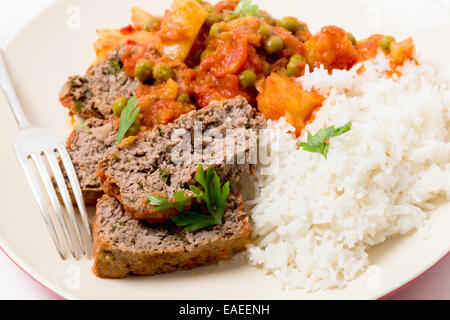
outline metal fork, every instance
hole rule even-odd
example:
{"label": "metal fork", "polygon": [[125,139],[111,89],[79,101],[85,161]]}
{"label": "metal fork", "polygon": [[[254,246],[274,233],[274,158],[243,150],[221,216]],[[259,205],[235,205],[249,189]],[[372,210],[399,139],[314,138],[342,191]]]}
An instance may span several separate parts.
{"label": "metal fork", "polygon": [[[76,243],[81,250],[82,255],[86,255],[87,251],[75,213],[74,207],[60,165],[62,164],[69,180],[79,209],[86,234],[92,239],[87,212],[76,173],[64,143],[56,132],[50,129],[33,126],[26,117],[16,95],[7,71],[2,52],[0,49],[0,84],[5,94],[19,126],[20,130],[12,139],[14,149],[37,202],[52,239],[61,258],[65,260],[63,241],[56,231],[55,226],[52,221],[50,206],[46,204],[46,192],[61,227],[63,236],[74,258],[78,259]],[[51,176],[55,179],[69,219],[65,219],[63,209],[52,181]],[[75,230],[76,237],[72,237],[68,229]],[[58,153],[61,161],[58,161]]]}

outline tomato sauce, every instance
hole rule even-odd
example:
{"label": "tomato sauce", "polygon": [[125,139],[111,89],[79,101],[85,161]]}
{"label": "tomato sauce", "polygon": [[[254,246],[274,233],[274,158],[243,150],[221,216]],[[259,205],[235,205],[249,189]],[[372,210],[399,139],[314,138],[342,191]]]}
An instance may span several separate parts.
{"label": "tomato sauce", "polygon": [[[180,115],[193,109],[207,106],[211,101],[243,96],[269,119],[277,119],[283,115],[300,133],[307,122],[318,109],[325,98],[314,92],[307,92],[291,78],[302,75],[307,64],[310,68],[322,67],[331,72],[335,69],[350,69],[357,63],[374,57],[382,51],[391,57],[393,69],[407,60],[414,59],[414,45],[411,39],[400,42],[392,42],[390,51],[380,50],[380,42],[385,36],[376,34],[358,42],[343,29],[336,26],[325,26],[317,33],[311,34],[306,24],[294,18],[284,19],[274,19],[265,11],[255,9],[253,5],[244,11],[239,11],[238,0],[226,0],[219,2],[214,6],[204,1],[200,3],[207,15],[195,39],[189,42],[191,28],[180,15],[191,10],[203,10],[195,4],[194,8],[187,7],[176,10],[169,9],[161,20],[160,29],[155,32],[156,38],[165,43],[180,43],[180,47],[190,54],[182,55],[184,60],[172,60],[163,53],[150,50],[151,45],[136,42],[128,46],[122,54],[123,69],[130,77],[134,77],[137,61],[144,59],[150,61],[154,65],[162,61],[171,67],[173,74],[171,79],[164,83],[148,81],[140,85],[135,93],[140,102],[143,124],[150,127],[172,121]],[[123,34],[129,34],[141,29],[144,21],[140,21],[136,27],[126,26],[119,31]],[[279,47],[270,47],[269,40],[273,41]],[[140,15],[145,17],[150,16],[141,10]]]}

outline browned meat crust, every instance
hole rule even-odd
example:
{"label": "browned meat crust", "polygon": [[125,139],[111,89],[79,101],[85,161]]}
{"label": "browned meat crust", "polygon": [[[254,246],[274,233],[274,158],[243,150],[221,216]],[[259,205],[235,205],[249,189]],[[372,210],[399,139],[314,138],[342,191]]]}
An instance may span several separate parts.
{"label": "browned meat crust", "polygon": [[[114,147],[117,134],[116,123],[112,120],[103,120],[93,118],[86,120],[81,128],[73,131],[68,138],[66,147],[70,156],[78,177],[84,200],[87,206],[95,206],[97,201],[103,194],[100,178],[96,176],[98,162]],[[66,182],[71,192],[70,185],[66,176]]]}

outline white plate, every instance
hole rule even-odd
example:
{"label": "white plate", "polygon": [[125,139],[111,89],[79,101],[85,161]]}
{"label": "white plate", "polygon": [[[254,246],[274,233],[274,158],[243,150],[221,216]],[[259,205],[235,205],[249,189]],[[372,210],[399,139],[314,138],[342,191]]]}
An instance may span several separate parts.
{"label": "white plate", "polygon": [[[86,259],[76,262],[72,260],[62,261],[58,257],[23,174],[16,160],[10,141],[18,127],[2,96],[0,112],[0,151],[2,183],[0,189],[0,246],[24,271],[54,292],[66,298],[106,298],[189,299],[291,299],[343,298],[372,299],[381,297],[404,285],[424,272],[448,253],[450,246],[450,204],[444,204],[432,214],[432,236],[425,239],[418,233],[390,241],[371,250],[370,261],[375,267],[343,289],[308,293],[301,291],[283,291],[273,277],[265,275],[259,270],[241,263],[233,262],[153,277],[138,277],[119,280],[104,280],[94,277],[90,269],[93,261]],[[99,28],[124,26],[130,23],[129,9],[136,4],[153,13],[162,13],[170,1],[142,0],[119,1],[103,0],[82,0],[78,1],[62,0],[52,5],[32,21],[5,46],[6,59],[16,90],[29,118],[33,123],[57,129],[63,138],[67,136],[70,126],[67,113],[58,103],[58,91],[68,76],[77,73],[82,74],[94,59],[92,44],[96,38],[95,30]],[[260,5],[275,16],[294,15],[308,23],[313,32],[325,25],[336,24],[354,33],[358,39],[377,32],[393,34],[400,39],[411,35],[425,60],[444,70],[450,70],[448,56],[450,45],[446,40],[450,31],[450,16],[446,2],[416,1],[340,1],[256,0]],[[76,15],[80,13],[80,28],[76,29]]]}

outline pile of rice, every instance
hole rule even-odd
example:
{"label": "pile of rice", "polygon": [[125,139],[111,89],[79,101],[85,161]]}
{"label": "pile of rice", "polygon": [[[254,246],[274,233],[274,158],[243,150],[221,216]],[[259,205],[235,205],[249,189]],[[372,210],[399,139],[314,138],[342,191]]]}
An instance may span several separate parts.
{"label": "pile of rice", "polygon": [[433,207],[430,201],[440,197],[450,198],[450,97],[449,82],[428,65],[408,63],[401,69],[402,76],[388,76],[385,71],[390,70],[389,63],[383,54],[364,63],[365,73],[357,74],[360,64],[348,71],[336,70],[330,75],[324,69],[317,69],[298,79],[306,90],[316,89],[328,98],[312,123],[305,128],[314,134],[321,128],[333,125],[339,127],[352,120],[353,128],[342,136],[331,138],[327,160],[321,154],[307,152],[297,147],[298,141],[306,141],[306,133],[297,140],[288,132],[294,129],[283,120],[270,123],[272,134],[271,165],[259,168],[254,186],[260,191],[251,208],[255,241],[248,248],[248,259],[250,264],[261,267],[266,273],[275,275],[287,289],[303,288],[309,291],[346,286],[347,282],[361,275],[369,265],[367,250],[391,237],[419,229],[426,223],[427,216]]}

